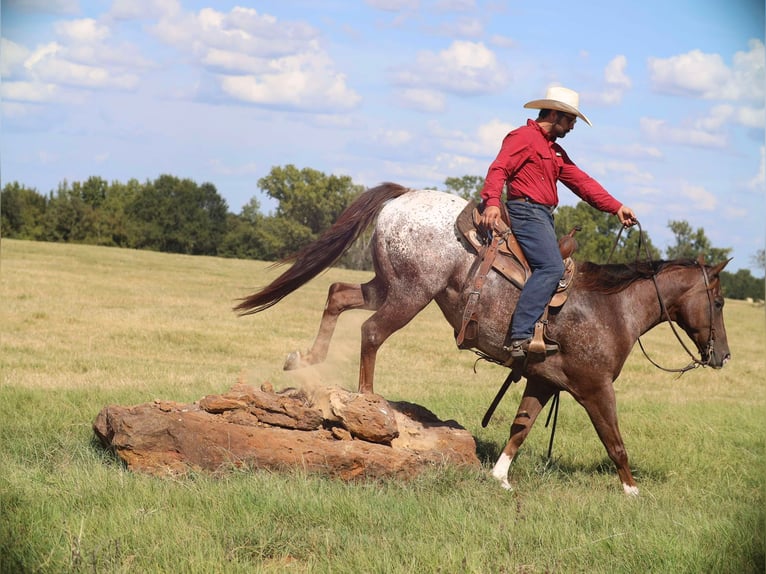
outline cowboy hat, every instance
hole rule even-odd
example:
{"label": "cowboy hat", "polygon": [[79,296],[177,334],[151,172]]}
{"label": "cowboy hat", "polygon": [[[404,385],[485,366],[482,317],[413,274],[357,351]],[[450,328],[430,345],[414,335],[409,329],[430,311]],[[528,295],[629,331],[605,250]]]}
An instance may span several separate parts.
{"label": "cowboy hat", "polygon": [[525,104],[523,108],[540,109],[545,109],[561,111],[575,115],[581,118],[590,126],[592,125],[588,118],[578,109],[579,103],[579,94],[573,90],[559,86],[550,86],[547,90],[545,99],[534,100]]}

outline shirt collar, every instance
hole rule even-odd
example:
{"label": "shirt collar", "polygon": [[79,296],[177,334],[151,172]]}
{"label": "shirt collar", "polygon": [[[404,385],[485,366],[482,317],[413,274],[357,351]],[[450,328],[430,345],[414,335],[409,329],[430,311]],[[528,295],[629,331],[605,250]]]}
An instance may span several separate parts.
{"label": "shirt collar", "polygon": [[527,123],[527,127],[534,127],[541,135],[549,145],[556,142],[551,142],[548,138],[549,133],[545,130],[534,120],[528,118]]}

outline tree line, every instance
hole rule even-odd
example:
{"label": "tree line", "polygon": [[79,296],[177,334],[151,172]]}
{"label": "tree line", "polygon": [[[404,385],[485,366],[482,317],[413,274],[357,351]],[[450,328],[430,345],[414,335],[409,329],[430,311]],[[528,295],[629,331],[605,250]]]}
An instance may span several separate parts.
{"label": "tree line", "polygon": [[[61,182],[57,189],[45,195],[18,182],[10,182],[3,187],[0,198],[0,229],[4,237],[42,241],[66,242],[151,250],[174,253],[276,261],[284,259],[319,237],[364,189],[348,176],[327,175],[317,170],[289,165],[274,167],[265,177],[258,179],[258,188],[277,203],[272,214],[263,214],[255,196],[236,214],[230,211],[226,201],[211,182],[199,183],[167,174],[142,183],[134,178],[124,183],[93,176],[82,182]],[[557,210],[555,224],[559,236],[579,225],[577,259],[598,262],[628,262],[640,257],[662,258],[662,253],[652,243],[645,229],[642,235],[634,229],[621,233],[618,219],[580,202],[575,206],[562,206]],[[713,247],[702,229],[694,229],[686,221],[670,221],[668,225],[675,237],[676,243],[666,249],[665,258],[695,257],[702,253],[710,263],[729,258],[730,248]],[[723,286],[726,297],[764,299],[764,279],[754,278],[748,269],[741,269],[735,273],[724,272]],[[469,175],[458,178],[446,178],[443,190],[470,199],[478,199],[484,178]],[[358,269],[371,269],[367,233],[346,254],[338,265]],[[766,270],[762,249],[755,255],[758,268]]]}

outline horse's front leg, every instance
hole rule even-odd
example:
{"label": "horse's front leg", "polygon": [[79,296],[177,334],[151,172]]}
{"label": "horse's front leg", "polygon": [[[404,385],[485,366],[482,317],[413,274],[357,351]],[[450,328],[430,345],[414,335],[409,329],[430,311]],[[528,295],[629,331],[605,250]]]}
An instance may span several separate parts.
{"label": "horse's front leg", "polygon": [[296,351],[290,353],[285,361],[284,370],[292,370],[321,363],[326,359],[330,343],[340,314],[346,310],[355,309],[370,309],[365,299],[362,285],[338,282],[330,286],[326,303],[321,320],[319,330],[311,349],[303,353]]}
{"label": "horse's front leg", "polygon": [[502,487],[511,490],[512,488],[508,479],[508,475],[511,464],[517,452],[529,433],[538,415],[555,391],[553,387],[547,384],[535,381],[528,381],[513,423],[511,427],[510,438],[502,452],[492,471],[492,476],[500,482]]}
{"label": "horse's front leg", "polygon": [[598,386],[586,396],[577,398],[586,410],[600,438],[606,449],[608,455],[615,465],[625,493],[634,496],[639,494],[639,490],[632,475],[628,461],[628,456],[618,426],[616,407],[616,401],[612,382],[608,381]]}

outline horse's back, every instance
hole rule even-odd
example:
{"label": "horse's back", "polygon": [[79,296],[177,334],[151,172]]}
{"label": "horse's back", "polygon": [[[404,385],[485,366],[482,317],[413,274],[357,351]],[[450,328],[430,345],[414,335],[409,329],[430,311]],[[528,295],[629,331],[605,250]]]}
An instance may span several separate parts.
{"label": "horse's back", "polygon": [[380,212],[375,229],[373,244],[375,257],[382,262],[387,261],[396,269],[404,271],[405,267],[412,269],[412,265],[417,262],[416,268],[422,273],[444,272],[465,257],[466,250],[458,235],[455,224],[457,217],[467,204],[466,200],[455,195],[432,190],[417,190],[390,201]]}
{"label": "horse's back", "polygon": [[388,227],[390,221],[404,224],[414,229],[419,228],[429,228],[441,230],[448,230],[451,234],[458,215],[466,205],[467,201],[459,196],[434,190],[415,190],[391,201],[382,209],[378,219],[379,228],[381,224]]}
{"label": "horse's back", "polygon": [[445,288],[451,277],[473,259],[459,236],[455,223],[459,214],[466,206],[467,200],[452,194],[431,190],[416,190],[388,202],[379,214],[372,245],[377,274],[389,285],[400,283],[411,289],[420,289],[434,297]]}

